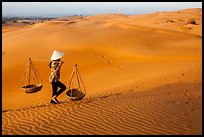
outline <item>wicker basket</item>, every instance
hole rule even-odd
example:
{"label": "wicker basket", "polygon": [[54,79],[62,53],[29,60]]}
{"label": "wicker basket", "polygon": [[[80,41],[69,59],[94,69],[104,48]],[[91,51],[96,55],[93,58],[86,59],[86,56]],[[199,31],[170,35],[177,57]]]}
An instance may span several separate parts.
{"label": "wicker basket", "polygon": [[85,95],[86,94],[82,92],[76,88],[72,89],[71,89],[66,92],[67,97],[71,100],[73,101],[77,101],[83,99]]}
{"label": "wicker basket", "polygon": [[31,84],[29,85],[23,86],[21,89],[26,91],[26,93],[35,93],[41,90],[43,86],[42,84],[34,85],[35,84]]}

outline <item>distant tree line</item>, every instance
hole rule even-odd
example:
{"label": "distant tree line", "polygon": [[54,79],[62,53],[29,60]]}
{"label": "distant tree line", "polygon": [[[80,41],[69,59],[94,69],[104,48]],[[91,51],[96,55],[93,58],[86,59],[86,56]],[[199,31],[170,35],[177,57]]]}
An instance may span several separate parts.
{"label": "distant tree line", "polygon": [[[20,20],[24,20],[35,21],[42,21],[55,19],[52,17],[2,17],[2,25],[8,23],[9,22],[16,23]],[[22,23],[26,23],[28,22],[24,22]]]}

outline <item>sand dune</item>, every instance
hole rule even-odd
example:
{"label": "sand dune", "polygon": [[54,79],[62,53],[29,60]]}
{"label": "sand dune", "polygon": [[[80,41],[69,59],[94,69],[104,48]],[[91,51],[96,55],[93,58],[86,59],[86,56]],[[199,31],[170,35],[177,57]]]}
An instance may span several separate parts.
{"label": "sand dune", "polygon": [[[64,18],[54,21],[50,21],[36,24],[21,28],[3,26],[2,35],[2,113],[2,134],[201,134],[201,114],[202,65],[202,9],[188,9],[172,12],[158,12],[150,14],[136,15],[110,14],[89,16],[82,18],[76,19],[71,23]],[[74,65],[78,64],[81,75],[87,89],[87,93],[84,99],[78,102],[73,102],[69,101],[64,93],[58,97],[62,103],[55,105],[49,104],[52,92],[48,79],[50,72],[48,65],[48,61],[33,60],[43,82],[43,87],[41,91],[34,94],[27,94],[20,88],[26,84],[21,81],[28,58],[49,60],[53,50],[58,50],[66,53],[63,58],[64,64],[61,71],[61,81],[67,85]],[[185,24],[193,18],[197,24]]]}
{"label": "sand dune", "polygon": [[[201,98],[201,83],[200,85],[188,83],[186,84],[172,84],[156,88],[151,91],[138,93],[134,91],[112,94],[105,94],[99,97],[92,98],[88,98],[79,102],[75,102],[65,101],[57,105],[44,104],[37,107],[33,107],[11,111],[3,112],[3,124],[2,122],[3,129],[2,133],[5,134],[77,134],[75,135],[82,134],[125,134],[200,134],[202,129],[201,120],[201,101],[199,101]],[[178,91],[180,93],[172,91],[174,90]],[[194,88],[196,85],[197,89]],[[186,91],[187,89],[191,91]]]}

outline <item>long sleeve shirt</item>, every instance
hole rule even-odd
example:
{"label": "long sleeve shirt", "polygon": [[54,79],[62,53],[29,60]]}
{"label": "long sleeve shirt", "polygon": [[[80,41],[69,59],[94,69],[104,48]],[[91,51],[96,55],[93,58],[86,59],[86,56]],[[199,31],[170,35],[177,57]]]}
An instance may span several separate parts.
{"label": "long sleeve shirt", "polygon": [[60,61],[52,61],[51,64],[51,74],[49,78],[50,83],[59,81],[60,79],[60,67],[61,69]]}

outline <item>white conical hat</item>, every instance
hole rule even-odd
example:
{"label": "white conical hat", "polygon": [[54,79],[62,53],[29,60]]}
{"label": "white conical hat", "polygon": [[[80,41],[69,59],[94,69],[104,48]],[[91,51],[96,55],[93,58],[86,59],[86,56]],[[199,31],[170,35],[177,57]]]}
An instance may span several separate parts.
{"label": "white conical hat", "polygon": [[64,56],[64,53],[62,52],[56,51],[58,50],[54,50],[53,54],[52,55],[50,60],[56,60]]}

